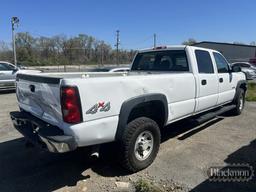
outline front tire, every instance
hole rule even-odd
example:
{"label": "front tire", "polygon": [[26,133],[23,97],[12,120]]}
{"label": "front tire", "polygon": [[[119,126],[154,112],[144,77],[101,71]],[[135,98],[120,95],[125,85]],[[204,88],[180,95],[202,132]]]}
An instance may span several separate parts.
{"label": "front tire", "polygon": [[145,168],[149,166],[154,160],[158,152],[160,144],[160,131],[159,127],[156,122],[149,118],[145,117],[141,117],[135,119],[129,123],[124,131],[121,142],[121,163],[124,168],[131,172],[136,172]]}
{"label": "front tire", "polygon": [[245,100],[245,93],[243,89],[239,89],[238,92],[238,94],[233,103],[236,105],[236,108],[231,112],[235,115],[240,115],[242,112],[244,108]]}

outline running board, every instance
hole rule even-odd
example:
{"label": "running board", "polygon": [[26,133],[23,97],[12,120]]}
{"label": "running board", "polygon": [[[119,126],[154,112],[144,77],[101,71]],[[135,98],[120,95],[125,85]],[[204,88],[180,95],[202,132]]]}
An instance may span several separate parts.
{"label": "running board", "polygon": [[192,120],[196,123],[199,124],[201,124],[217,116],[222,114],[235,108],[236,108],[236,105],[229,105],[222,107],[218,110],[210,112],[209,112],[198,117]]}

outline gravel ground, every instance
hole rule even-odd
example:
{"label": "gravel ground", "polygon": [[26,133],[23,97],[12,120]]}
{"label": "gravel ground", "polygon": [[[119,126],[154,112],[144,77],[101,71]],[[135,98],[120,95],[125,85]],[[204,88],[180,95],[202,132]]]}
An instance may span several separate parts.
{"label": "gravel ground", "polygon": [[248,182],[238,183],[213,182],[209,181],[206,173],[209,167],[214,166],[224,166],[235,163],[248,163],[256,168],[256,125],[255,121],[256,117],[256,103],[246,103],[246,107],[242,115],[234,117],[226,115],[212,120],[199,126],[192,126],[189,120],[185,120],[173,124],[163,129],[162,134],[162,142],[159,153],[154,163],[148,168],[135,174],[129,174],[123,171],[117,164],[114,158],[116,149],[110,146],[106,147],[103,159],[95,161],[90,160],[85,149],[65,154],[52,154],[41,150],[37,148],[26,148],[24,139],[19,133],[14,130],[9,117],[9,112],[17,109],[17,101],[14,93],[5,93],[0,95],[0,191],[17,191],[21,192],[34,191],[86,191],[90,192],[105,191],[134,191],[135,189],[132,183],[142,179],[159,187],[164,191],[255,191],[256,187],[256,178]]}

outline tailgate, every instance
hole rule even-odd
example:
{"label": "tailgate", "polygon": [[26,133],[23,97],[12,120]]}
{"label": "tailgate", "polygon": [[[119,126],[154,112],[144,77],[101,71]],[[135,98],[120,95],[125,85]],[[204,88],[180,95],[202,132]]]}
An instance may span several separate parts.
{"label": "tailgate", "polygon": [[19,105],[22,109],[51,124],[58,126],[60,126],[62,121],[62,115],[60,103],[60,82],[61,78],[43,76],[43,74],[38,75],[18,74],[16,80],[17,85],[16,92]]}

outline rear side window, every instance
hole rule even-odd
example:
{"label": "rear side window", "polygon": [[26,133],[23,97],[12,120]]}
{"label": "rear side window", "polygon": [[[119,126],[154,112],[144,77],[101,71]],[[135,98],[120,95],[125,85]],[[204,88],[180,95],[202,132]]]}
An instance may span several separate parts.
{"label": "rear side window", "polygon": [[198,68],[199,73],[214,73],[213,65],[210,55],[208,51],[200,50],[195,50],[195,52]]}
{"label": "rear side window", "polygon": [[189,68],[187,60],[186,53],[184,50],[167,50],[163,51],[155,51],[142,53],[138,53],[134,61],[132,68],[132,70],[143,71],[167,71],[180,72],[184,72],[189,71]]}
{"label": "rear side window", "polygon": [[214,59],[215,59],[218,71],[218,73],[228,73],[229,71],[229,65],[223,56],[218,53],[214,52],[213,55],[214,55]]}

